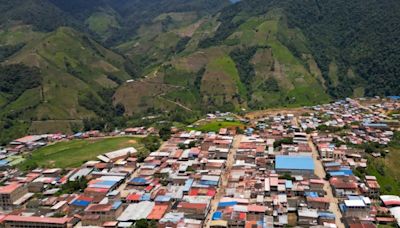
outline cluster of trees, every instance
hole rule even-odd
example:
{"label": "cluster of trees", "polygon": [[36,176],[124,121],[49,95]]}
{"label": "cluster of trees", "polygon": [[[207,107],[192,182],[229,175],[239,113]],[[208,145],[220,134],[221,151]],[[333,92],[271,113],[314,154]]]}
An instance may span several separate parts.
{"label": "cluster of trees", "polygon": [[13,65],[8,65],[0,66],[0,92],[6,94],[10,101],[12,101],[19,97],[23,92],[29,89],[37,87],[41,85],[42,78],[40,72],[39,68],[34,68],[21,64],[15,64]]}
{"label": "cluster of trees", "polygon": [[81,177],[73,181],[69,181],[69,180],[63,185],[61,187],[59,194],[71,194],[76,192],[83,191],[87,186],[88,182],[86,178],[85,177]]}
{"label": "cluster of trees", "polygon": [[293,144],[293,138],[282,138],[284,139],[276,140],[273,145],[275,148],[278,147],[279,147],[283,144]]}
{"label": "cluster of trees", "polygon": [[251,84],[255,76],[255,70],[253,65],[250,61],[257,51],[258,47],[256,46],[252,46],[254,47],[238,48],[237,48],[230,52],[230,56],[235,63],[237,69],[241,80],[245,85],[247,90],[247,96],[248,100],[250,100],[252,89]]}
{"label": "cluster of trees", "polygon": [[83,94],[78,98],[78,103],[82,106],[89,110],[92,110],[98,117],[88,118],[83,120],[84,130],[112,130],[116,127],[120,127],[124,126],[127,120],[124,116],[125,111],[125,107],[119,103],[114,106],[113,103],[112,98],[114,91],[113,89],[102,89],[96,94],[90,91]]}
{"label": "cluster of trees", "polygon": [[5,59],[9,57],[20,50],[26,45],[22,43],[20,44],[12,45],[8,45],[0,46],[0,62],[5,60]]}

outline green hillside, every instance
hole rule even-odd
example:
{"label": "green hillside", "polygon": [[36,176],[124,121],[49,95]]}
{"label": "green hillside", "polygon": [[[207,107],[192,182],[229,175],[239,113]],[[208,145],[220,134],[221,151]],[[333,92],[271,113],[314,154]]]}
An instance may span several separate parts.
{"label": "green hillside", "polygon": [[[400,18],[400,3],[395,0],[382,1],[362,0],[349,1],[243,0],[233,4],[226,0],[150,0],[20,0],[12,1],[0,0],[0,57],[2,77],[7,78],[8,82],[0,82],[0,126],[5,130],[0,133],[1,138],[19,135],[27,131],[38,133],[60,129],[67,132],[82,128],[111,129],[146,115],[160,116],[178,121],[185,121],[210,111],[231,111],[254,110],[275,107],[306,106],[351,96],[398,95],[400,91],[397,74],[400,70],[399,30]],[[37,76],[39,84],[27,86],[25,72],[32,72]],[[18,76],[13,79],[6,67],[15,65],[19,68]],[[7,90],[9,83],[22,84],[13,90]],[[135,81],[125,82],[133,77]]]}

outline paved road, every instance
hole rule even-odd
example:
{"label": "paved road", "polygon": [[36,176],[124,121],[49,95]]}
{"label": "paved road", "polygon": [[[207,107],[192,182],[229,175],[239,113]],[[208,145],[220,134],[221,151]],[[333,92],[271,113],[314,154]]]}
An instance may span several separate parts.
{"label": "paved road", "polygon": [[[323,187],[326,193],[326,197],[329,198],[330,202],[330,206],[329,210],[334,213],[336,219],[335,222],[337,227],[340,228],[345,228],[345,227],[341,220],[342,216],[342,215],[338,207],[338,202],[337,198],[333,196],[333,192],[331,187],[328,181],[324,181],[324,187]],[[318,177],[323,178],[325,178],[326,174],[326,173],[323,167],[321,160],[318,159],[318,152],[314,144],[310,138],[309,141],[309,146],[310,146],[312,150],[315,167],[315,173]]]}
{"label": "paved road", "polygon": [[225,194],[225,190],[228,185],[229,176],[233,165],[235,162],[235,158],[236,152],[239,147],[241,140],[242,142],[243,135],[238,135],[234,137],[234,138],[231,149],[229,151],[228,157],[227,159],[225,171],[221,177],[221,180],[220,185],[214,198],[211,202],[211,208],[206,218],[205,223],[205,227],[209,228],[211,220],[213,213],[217,211],[219,201]]}

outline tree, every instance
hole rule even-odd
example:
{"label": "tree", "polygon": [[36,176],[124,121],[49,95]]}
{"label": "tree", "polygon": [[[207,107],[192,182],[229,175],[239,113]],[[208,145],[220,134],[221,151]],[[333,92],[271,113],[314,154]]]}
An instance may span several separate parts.
{"label": "tree", "polygon": [[163,126],[159,131],[160,138],[164,141],[167,141],[171,136],[171,128],[168,126]]}
{"label": "tree", "polygon": [[116,116],[123,116],[125,112],[125,108],[123,104],[122,103],[118,103],[115,107],[115,112]]}
{"label": "tree", "polygon": [[156,228],[157,226],[156,222],[152,220],[142,219],[138,220],[134,225],[133,228]]}
{"label": "tree", "polygon": [[148,136],[144,138],[140,141],[144,144],[145,148],[152,152],[158,150],[161,145],[159,138],[155,136]]}

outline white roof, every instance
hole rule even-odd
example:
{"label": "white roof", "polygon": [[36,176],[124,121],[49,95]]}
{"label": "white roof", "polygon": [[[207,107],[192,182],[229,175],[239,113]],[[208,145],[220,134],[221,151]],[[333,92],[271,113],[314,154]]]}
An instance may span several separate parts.
{"label": "white roof", "polygon": [[347,207],[364,207],[366,206],[363,200],[357,199],[355,200],[345,200],[344,202]]}
{"label": "white roof", "polygon": [[102,161],[107,163],[110,162],[110,159],[103,155],[101,155],[97,156],[98,159]]}
{"label": "white roof", "polygon": [[395,218],[397,220],[397,224],[400,225],[400,207],[394,207],[389,209],[391,213]]}
{"label": "white roof", "polygon": [[147,217],[151,212],[155,204],[156,203],[148,201],[144,201],[139,203],[134,204],[130,204],[117,219],[119,221],[134,221],[142,219],[146,219]]}
{"label": "white roof", "polygon": [[208,181],[214,181],[218,182],[220,178],[219,176],[213,176],[207,175],[203,175],[201,178],[201,180]]}
{"label": "white roof", "polygon": [[119,157],[124,156],[130,153],[130,154],[134,154],[138,152],[137,151],[135,148],[131,147],[127,147],[127,148],[122,149],[106,153],[104,155],[110,159],[118,158]]}
{"label": "white roof", "polygon": [[248,212],[248,210],[247,206],[239,205],[234,205],[233,208],[234,211],[237,212]]}
{"label": "white roof", "polygon": [[86,176],[92,172],[93,170],[93,168],[81,168],[81,169],[72,175],[69,179],[70,181],[74,181],[78,178],[85,176]]}
{"label": "white roof", "polygon": [[298,213],[299,216],[304,217],[318,218],[318,214],[317,210],[313,209],[302,209],[304,210],[299,210]]}

